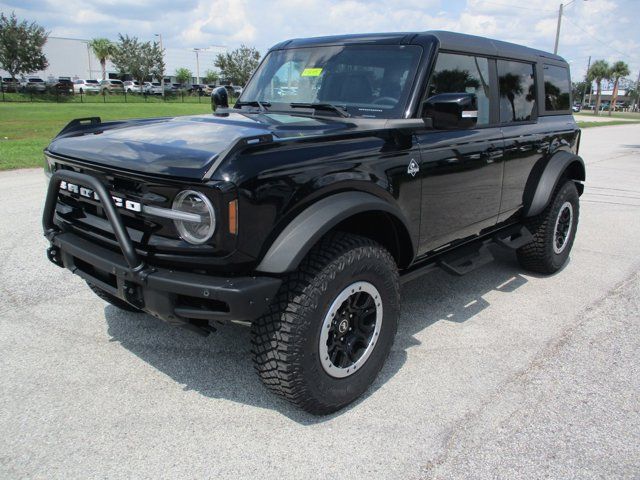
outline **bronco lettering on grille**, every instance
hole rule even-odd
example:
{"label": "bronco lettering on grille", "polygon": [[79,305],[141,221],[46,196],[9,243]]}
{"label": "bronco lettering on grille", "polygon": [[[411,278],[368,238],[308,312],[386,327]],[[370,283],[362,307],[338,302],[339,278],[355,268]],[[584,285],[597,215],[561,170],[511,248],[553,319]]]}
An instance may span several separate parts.
{"label": "bronco lettering on grille", "polygon": [[[91,189],[64,181],[60,182],[60,189],[65,190],[73,194],[78,194],[83,197],[100,201],[99,196]],[[142,212],[142,206],[140,202],[138,202],[126,199],[120,196],[112,195],[112,198],[116,207],[135,212]]]}

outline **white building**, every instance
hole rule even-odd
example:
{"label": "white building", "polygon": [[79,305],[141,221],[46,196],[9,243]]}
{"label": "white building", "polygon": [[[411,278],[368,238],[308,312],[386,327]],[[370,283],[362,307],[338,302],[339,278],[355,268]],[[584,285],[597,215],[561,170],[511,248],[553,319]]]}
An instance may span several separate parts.
{"label": "white building", "polygon": [[[45,80],[56,77],[70,77],[74,79],[102,79],[102,72],[100,63],[88,46],[89,40],[58,37],[50,36],[42,49],[49,63],[48,69],[32,73],[31,76],[39,76]],[[193,74],[193,82],[195,82],[198,71],[198,65],[194,49],[184,48],[175,48],[164,45],[165,50],[166,78],[173,80],[176,69],[184,67],[190,70]],[[217,54],[225,52],[227,47],[219,46],[206,47],[198,50],[199,69],[200,77],[204,76],[206,70],[217,70],[214,66],[214,60]],[[111,78],[117,78],[117,69],[108,61],[106,65],[107,76]],[[0,70],[0,76],[8,76],[7,72]]]}

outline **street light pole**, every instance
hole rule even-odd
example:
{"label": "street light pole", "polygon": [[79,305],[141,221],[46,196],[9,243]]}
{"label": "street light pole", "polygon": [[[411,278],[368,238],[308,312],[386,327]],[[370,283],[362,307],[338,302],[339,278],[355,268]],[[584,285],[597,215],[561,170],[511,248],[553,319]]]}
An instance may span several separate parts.
{"label": "street light pole", "polygon": [[[157,33],[159,34],[155,34],[159,39],[159,45],[163,61],[164,61],[164,53],[161,34]],[[160,80],[162,96],[163,98],[165,97],[164,78],[164,74],[163,74],[161,79]]]}
{"label": "street light pole", "polygon": [[196,82],[199,86],[200,82],[199,61],[199,51],[203,49],[200,48],[194,48],[193,51],[195,52],[196,56]]}
{"label": "street light pole", "polygon": [[92,79],[92,74],[91,55],[91,51],[89,42],[87,42],[87,51],[88,59],[89,75],[89,79]]}

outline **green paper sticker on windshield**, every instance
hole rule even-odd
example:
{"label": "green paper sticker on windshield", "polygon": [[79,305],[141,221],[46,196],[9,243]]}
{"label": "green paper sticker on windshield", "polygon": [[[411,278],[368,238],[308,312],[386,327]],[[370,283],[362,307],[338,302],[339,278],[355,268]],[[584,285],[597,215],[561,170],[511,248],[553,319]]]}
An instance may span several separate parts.
{"label": "green paper sticker on windshield", "polygon": [[301,74],[302,77],[315,77],[319,76],[322,72],[323,68],[305,68]]}

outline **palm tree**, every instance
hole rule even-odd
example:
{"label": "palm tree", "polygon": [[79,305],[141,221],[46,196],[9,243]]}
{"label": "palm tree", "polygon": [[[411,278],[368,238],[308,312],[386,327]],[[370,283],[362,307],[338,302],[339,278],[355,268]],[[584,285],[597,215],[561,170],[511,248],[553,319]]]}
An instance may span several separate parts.
{"label": "palm tree", "polygon": [[601,93],[602,81],[606,79],[607,81],[611,75],[611,71],[608,63],[604,60],[597,60],[592,64],[587,73],[587,80],[591,83],[596,82],[597,90],[596,94],[596,98],[595,115],[599,115]]}
{"label": "palm tree", "polygon": [[106,62],[112,55],[114,50],[114,46],[112,42],[105,38],[94,38],[89,42],[89,46],[99,61],[101,65],[102,71],[102,79],[105,80],[106,78]]}
{"label": "palm tree", "polygon": [[499,85],[500,95],[507,98],[511,106],[512,114],[512,119],[514,122],[520,120],[526,120],[517,118],[515,103],[515,96],[523,93],[520,77],[511,73],[507,73],[499,77]]}
{"label": "palm tree", "polygon": [[610,75],[614,82],[614,86],[613,90],[612,99],[609,105],[608,115],[611,116],[611,111],[615,108],[615,104],[618,95],[618,91],[619,79],[626,76],[630,74],[629,66],[623,61],[617,61],[611,68]]}

